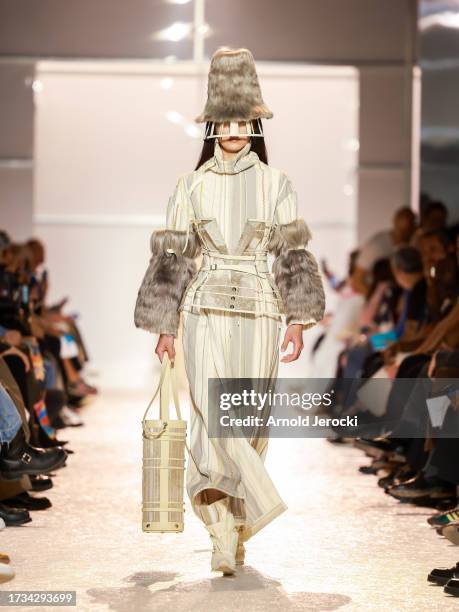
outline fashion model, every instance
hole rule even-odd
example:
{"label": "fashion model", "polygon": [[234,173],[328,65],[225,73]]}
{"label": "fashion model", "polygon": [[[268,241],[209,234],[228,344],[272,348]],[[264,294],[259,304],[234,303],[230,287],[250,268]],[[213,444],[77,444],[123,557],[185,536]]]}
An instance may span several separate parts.
{"label": "fashion model", "polygon": [[[244,543],[286,509],[264,466],[267,438],[248,439],[244,437],[209,438],[208,378],[277,378],[280,336],[283,315],[287,326],[281,350],[293,344],[292,352],[281,359],[286,363],[297,359],[303,346],[302,333],[322,319],[325,305],[323,286],[315,258],[306,248],[311,235],[304,220],[297,217],[297,199],[290,180],[283,172],[268,165],[261,120],[274,116],[263,101],[253,58],[249,50],[222,47],[212,57],[208,81],[208,98],[204,111],[195,121],[205,124],[205,137],[201,157],[195,170],[180,177],[167,207],[167,229],[154,231],[151,237],[151,259],[138,293],[135,314],[136,326],[160,335],[155,352],[161,360],[166,351],[172,360],[175,355],[174,341],[182,312],[184,360],[192,398],[190,448],[193,461],[188,462],[186,483],[193,510],[206,526],[213,544],[211,570],[233,575],[237,565],[244,562]],[[274,256],[273,277],[268,266],[268,253]],[[198,271],[194,260],[202,254],[202,264]]]}

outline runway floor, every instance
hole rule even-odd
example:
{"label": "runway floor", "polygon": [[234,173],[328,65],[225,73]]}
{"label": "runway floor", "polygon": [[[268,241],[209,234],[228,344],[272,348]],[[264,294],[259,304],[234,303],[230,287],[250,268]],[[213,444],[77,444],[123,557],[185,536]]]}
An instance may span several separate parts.
{"label": "runway floor", "polygon": [[[14,580],[1,585],[2,590],[76,590],[77,610],[129,612],[158,611],[278,611],[431,611],[459,609],[459,600],[444,595],[442,588],[429,585],[425,578],[432,567],[453,565],[459,558],[459,550],[440,537],[425,523],[430,510],[401,505],[387,496],[376,486],[376,478],[359,474],[356,468],[366,462],[361,452],[351,447],[335,447],[323,440],[272,440],[266,464],[289,509],[247,544],[247,565],[234,577],[221,577],[210,572],[210,542],[204,528],[187,505],[183,534],[144,534],[141,529],[141,419],[147,398],[145,394],[105,393],[81,412],[86,426],[61,430],[58,437],[72,441],[68,444],[76,453],[68,457],[68,465],[56,473],[54,488],[44,493],[54,504],[48,511],[34,512],[32,523],[1,531],[1,550],[9,553],[17,574]],[[44,607],[24,607],[18,609],[43,611]]]}

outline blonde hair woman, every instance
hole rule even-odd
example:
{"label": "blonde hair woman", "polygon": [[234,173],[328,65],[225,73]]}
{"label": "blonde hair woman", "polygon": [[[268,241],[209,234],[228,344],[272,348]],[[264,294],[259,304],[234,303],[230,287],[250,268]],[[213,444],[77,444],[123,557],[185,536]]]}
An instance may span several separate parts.
{"label": "blonde hair woman", "polygon": [[[194,511],[208,529],[213,545],[211,569],[230,575],[244,560],[244,543],[286,509],[264,466],[268,439],[237,437],[213,438],[208,435],[210,414],[207,383],[210,378],[236,378],[273,379],[277,376],[282,315],[287,325],[281,350],[292,344],[294,350],[281,361],[288,362],[297,359],[303,347],[302,332],[322,319],[325,303],[323,287],[315,258],[307,249],[310,233],[303,219],[297,217],[297,199],[290,180],[283,172],[268,165],[261,121],[273,117],[262,98],[252,54],[246,49],[220,48],[212,58],[208,83],[208,98],[204,111],[195,121],[206,124],[203,150],[196,170],[180,177],[167,207],[167,229],[153,232],[151,239],[151,259],[138,294],[135,316],[137,326],[159,335],[156,352],[162,362],[165,351],[173,359],[180,312],[182,313],[184,358],[192,402],[190,447],[193,458],[187,466],[187,489]],[[274,254],[273,277],[268,268],[268,253]],[[201,269],[196,270],[195,259],[201,253]]]}

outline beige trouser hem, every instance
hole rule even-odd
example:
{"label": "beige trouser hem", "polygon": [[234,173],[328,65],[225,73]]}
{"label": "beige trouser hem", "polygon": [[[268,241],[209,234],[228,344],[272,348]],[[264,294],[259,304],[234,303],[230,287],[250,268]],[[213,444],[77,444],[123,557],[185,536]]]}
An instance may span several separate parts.
{"label": "beige trouser hem", "polygon": [[289,508],[287,506],[283,501],[270,511],[255,521],[251,526],[243,528],[240,533],[240,537],[242,541],[246,541],[255,535],[259,531],[269,524],[273,520]]}

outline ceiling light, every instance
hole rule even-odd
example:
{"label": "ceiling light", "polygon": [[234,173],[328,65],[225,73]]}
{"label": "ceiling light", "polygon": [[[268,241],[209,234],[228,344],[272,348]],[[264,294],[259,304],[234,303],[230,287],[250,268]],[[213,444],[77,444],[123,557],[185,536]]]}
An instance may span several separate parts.
{"label": "ceiling light", "polygon": [[183,123],[184,119],[182,115],[176,111],[171,110],[166,112],[166,118],[171,122],[177,124]]}
{"label": "ceiling light", "polygon": [[447,11],[428,15],[419,19],[419,29],[422,31],[437,27],[442,27],[446,28],[459,29],[459,12]]}
{"label": "ceiling light", "polygon": [[173,84],[173,79],[170,77],[166,77],[161,79],[160,84],[161,88],[166,90],[171,88]]}
{"label": "ceiling light", "polygon": [[185,133],[186,131],[187,135],[195,139],[202,138],[202,130],[197,126],[192,124],[188,124],[185,128]]}
{"label": "ceiling light", "polygon": [[360,146],[359,140],[355,138],[350,138],[346,143],[346,148],[351,151],[356,152],[359,150]]}
{"label": "ceiling light", "polygon": [[162,40],[174,42],[178,42],[184,39],[190,35],[192,27],[190,23],[180,22],[175,22],[168,27],[153,34],[152,38],[156,40]]}
{"label": "ceiling light", "polygon": [[44,87],[42,81],[38,80],[39,79],[34,79],[32,82],[31,86],[34,93],[40,93],[42,92]]}

